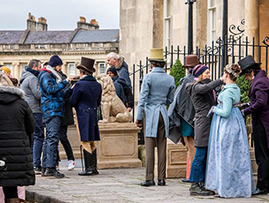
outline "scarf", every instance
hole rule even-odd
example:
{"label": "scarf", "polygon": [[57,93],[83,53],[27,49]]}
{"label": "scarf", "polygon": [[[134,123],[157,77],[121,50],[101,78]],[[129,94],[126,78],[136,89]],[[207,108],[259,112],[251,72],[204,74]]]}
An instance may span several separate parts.
{"label": "scarf", "polygon": [[62,76],[59,74],[61,73],[59,73],[50,66],[48,64],[46,67],[46,70],[51,71],[49,72],[53,72],[51,73],[55,76],[56,80],[57,83],[62,82]]}

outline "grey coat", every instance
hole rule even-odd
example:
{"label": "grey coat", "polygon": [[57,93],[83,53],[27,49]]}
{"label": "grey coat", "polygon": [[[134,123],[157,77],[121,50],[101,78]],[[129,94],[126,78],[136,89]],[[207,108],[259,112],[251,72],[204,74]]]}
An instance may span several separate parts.
{"label": "grey coat", "polygon": [[24,70],[22,73],[22,75],[20,81],[20,88],[24,91],[25,95],[25,99],[30,107],[33,113],[42,113],[41,108],[41,91],[40,93],[38,78],[32,73],[28,71]]}
{"label": "grey coat", "polygon": [[168,138],[172,140],[174,143],[178,143],[179,140],[185,145],[182,135],[182,132],[180,120],[183,119],[192,127],[194,126],[194,122],[193,121],[195,113],[194,107],[189,94],[186,91],[186,86],[188,83],[192,83],[194,80],[194,76],[193,78],[192,74],[189,74],[180,80],[181,84],[178,87],[176,91],[173,103],[169,106],[168,112],[169,120],[169,134]]}
{"label": "grey coat", "polygon": [[209,79],[205,79],[205,80],[195,83],[189,84],[186,88],[187,92],[191,95],[191,98],[193,102],[195,110],[194,128],[194,132],[195,146],[198,147],[207,147],[208,145],[208,141],[210,129],[211,121],[212,116],[208,118],[207,115],[212,106],[216,105],[216,99],[213,92],[216,87],[222,84],[222,82],[220,79],[213,81]]}

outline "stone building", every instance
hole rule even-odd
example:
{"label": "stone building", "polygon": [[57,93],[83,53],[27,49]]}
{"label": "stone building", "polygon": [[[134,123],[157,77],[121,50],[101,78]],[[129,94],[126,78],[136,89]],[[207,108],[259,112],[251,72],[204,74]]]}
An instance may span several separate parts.
{"label": "stone building", "polygon": [[[128,64],[137,64],[140,60],[144,60],[146,56],[149,56],[151,48],[162,47],[173,45],[182,47],[187,44],[188,24],[188,5],[184,3],[191,0],[151,0],[147,1],[139,0],[120,0],[120,53],[124,55]],[[269,10],[269,0],[239,0],[235,1],[231,0],[227,0],[228,4],[228,26],[233,24],[238,27],[244,18],[245,24],[241,29],[245,30],[244,35],[250,38],[255,37],[255,44],[261,44],[262,39],[268,35],[269,20],[268,8]],[[222,36],[222,24],[223,0],[197,0],[193,5],[193,47],[204,48],[206,44],[211,45],[211,42],[216,40]]]}
{"label": "stone building", "polygon": [[30,12],[27,21],[27,30],[9,30],[11,31],[0,30],[0,65],[4,65],[10,67],[13,77],[20,78],[22,70],[28,63],[32,59],[38,59],[44,62],[48,61],[51,55],[57,54],[63,59],[63,72],[70,76],[78,75],[78,71],[75,67],[79,64],[82,56],[92,58],[96,60],[96,66],[97,74],[106,72],[106,56],[110,51],[118,52],[119,48],[119,29],[100,29],[97,21],[93,19],[88,23],[84,17],[80,17],[80,20],[77,24],[77,28],[73,30],[68,30],[52,31],[48,30],[47,20],[43,17],[40,17],[36,23],[35,17],[34,17]]}

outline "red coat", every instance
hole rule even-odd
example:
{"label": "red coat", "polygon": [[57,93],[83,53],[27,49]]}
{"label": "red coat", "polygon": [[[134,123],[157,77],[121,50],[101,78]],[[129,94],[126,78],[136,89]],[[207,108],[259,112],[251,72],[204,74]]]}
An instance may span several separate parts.
{"label": "red coat", "polygon": [[265,71],[262,70],[257,73],[252,83],[251,88],[249,95],[250,101],[250,106],[244,110],[244,114],[247,115],[252,114],[252,118],[255,119],[260,119],[265,129],[267,137],[267,141],[268,147],[269,149],[269,80]]}

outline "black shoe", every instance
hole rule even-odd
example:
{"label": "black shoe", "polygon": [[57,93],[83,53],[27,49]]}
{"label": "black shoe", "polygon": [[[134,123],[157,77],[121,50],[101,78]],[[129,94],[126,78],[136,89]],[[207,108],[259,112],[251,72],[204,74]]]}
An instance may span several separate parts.
{"label": "black shoe", "polygon": [[158,185],[161,186],[165,186],[165,184],[166,184],[164,179],[159,179],[158,181]]}
{"label": "black shoe", "polygon": [[86,170],[79,173],[77,174],[81,176],[86,176],[95,175],[99,172],[96,170],[95,174],[94,171],[92,168],[87,168]]}
{"label": "black shoe", "polygon": [[36,175],[43,173],[42,172],[42,168],[40,167],[34,167],[34,171]]}
{"label": "black shoe", "polygon": [[183,179],[182,178],[182,182],[186,183],[184,182],[190,182],[189,179],[185,179],[187,178]]}
{"label": "black shoe", "polygon": [[192,184],[189,190],[190,191],[190,195],[195,196],[208,196],[215,195],[215,192],[210,190],[208,190],[204,188],[204,184],[202,183],[192,183]]}
{"label": "black shoe", "polygon": [[46,170],[43,175],[44,176],[54,176],[56,178],[61,178],[65,177],[65,175],[61,173],[57,170],[55,169],[57,168],[46,168]]}
{"label": "black shoe", "polygon": [[252,193],[252,195],[263,195],[268,193],[268,190],[267,189],[261,190],[258,188],[256,188]]}
{"label": "black shoe", "polygon": [[141,186],[147,187],[152,186],[156,185],[155,184],[155,181],[153,180],[147,180],[143,182],[141,182]]}

